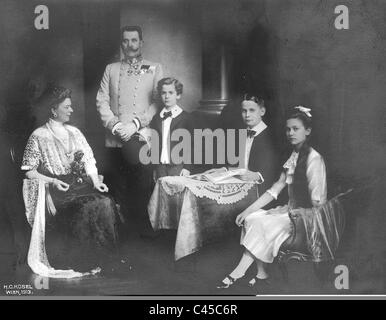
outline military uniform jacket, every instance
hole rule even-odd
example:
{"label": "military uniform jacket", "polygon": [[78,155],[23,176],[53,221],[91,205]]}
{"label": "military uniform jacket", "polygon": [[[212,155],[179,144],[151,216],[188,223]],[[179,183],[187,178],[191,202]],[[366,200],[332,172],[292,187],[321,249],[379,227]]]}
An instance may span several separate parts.
{"label": "military uniform jacket", "polygon": [[128,124],[135,118],[137,114],[144,112],[150,112],[152,116],[157,112],[155,104],[157,96],[157,83],[162,77],[162,66],[158,63],[151,62],[144,59],[134,67],[128,63],[123,61],[114,63],[107,65],[97,94],[96,103],[103,125],[107,129],[105,143],[106,147],[122,147],[120,139],[111,133],[114,125],[120,121],[124,124]]}

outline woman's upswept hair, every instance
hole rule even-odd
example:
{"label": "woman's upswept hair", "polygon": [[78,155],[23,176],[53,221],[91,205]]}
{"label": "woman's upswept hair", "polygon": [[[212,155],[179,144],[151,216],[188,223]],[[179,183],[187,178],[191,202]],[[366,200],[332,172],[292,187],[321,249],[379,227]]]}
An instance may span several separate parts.
{"label": "woman's upswept hair", "polygon": [[311,109],[305,108],[301,106],[294,106],[296,107],[291,107],[287,109],[286,114],[286,120],[291,119],[299,119],[303,124],[306,129],[311,128],[312,128],[312,118],[310,113]]}
{"label": "woman's upswept hair", "polygon": [[39,100],[39,105],[47,114],[47,118],[51,116],[51,109],[56,109],[60,103],[61,103],[67,98],[71,98],[71,93],[73,92],[69,89],[64,87],[53,85],[49,85],[43,93]]}

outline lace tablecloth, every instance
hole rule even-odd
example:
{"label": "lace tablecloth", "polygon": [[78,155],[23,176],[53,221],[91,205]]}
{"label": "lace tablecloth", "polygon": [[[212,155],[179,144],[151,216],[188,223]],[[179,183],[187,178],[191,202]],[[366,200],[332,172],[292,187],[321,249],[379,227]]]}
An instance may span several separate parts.
{"label": "lace tablecloth", "polygon": [[172,195],[183,192],[186,187],[197,197],[201,198],[205,197],[213,200],[220,204],[231,204],[239,201],[247,196],[249,190],[253,187],[254,183],[242,183],[220,184],[215,184],[205,181],[196,180],[191,178],[176,176],[171,176],[167,177],[164,177],[159,180],[163,188],[168,195]]}
{"label": "lace tablecloth", "polygon": [[148,212],[150,220],[154,230],[165,229],[177,229],[177,234],[175,248],[175,260],[180,259],[199,250],[204,245],[211,242],[220,240],[230,234],[228,232],[235,232],[237,228],[234,222],[236,216],[258,198],[258,192],[257,185],[249,183],[235,184],[214,184],[183,177],[165,177],[158,180],[148,205]]}

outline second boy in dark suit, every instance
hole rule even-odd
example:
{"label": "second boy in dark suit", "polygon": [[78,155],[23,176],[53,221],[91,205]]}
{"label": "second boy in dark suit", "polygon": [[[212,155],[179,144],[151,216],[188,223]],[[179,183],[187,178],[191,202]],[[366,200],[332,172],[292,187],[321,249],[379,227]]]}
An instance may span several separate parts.
{"label": "second boy in dark suit", "polygon": [[173,176],[180,175],[185,176],[189,175],[192,167],[191,162],[193,149],[181,151],[189,153],[181,156],[184,158],[188,158],[190,163],[174,163],[171,150],[180,142],[171,140],[172,133],[178,129],[186,129],[189,133],[189,143],[192,147],[191,141],[192,135],[192,117],[177,104],[181,97],[183,86],[177,79],[171,78],[163,78],[158,83],[157,89],[164,107],[160,112],[154,116],[150,124],[151,128],[157,131],[159,139],[159,145],[152,144],[152,148],[158,148],[160,156],[159,163],[155,167],[154,174],[155,180],[164,176]]}
{"label": "second boy in dark suit", "polygon": [[264,182],[259,185],[259,194],[263,194],[272,184],[275,180],[275,175],[277,171],[277,167],[278,157],[271,133],[269,129],[262,119],[266,111],[264,100],[254,96],[246,95],[241,105],[241,110],[242,118],[247,130],[247,138],[245,151],[245,163],[240,163],[239,166],[247,169],[247,172],[243,175],[239,177],[244,180],[259,180],[259,173],[263,176]]}

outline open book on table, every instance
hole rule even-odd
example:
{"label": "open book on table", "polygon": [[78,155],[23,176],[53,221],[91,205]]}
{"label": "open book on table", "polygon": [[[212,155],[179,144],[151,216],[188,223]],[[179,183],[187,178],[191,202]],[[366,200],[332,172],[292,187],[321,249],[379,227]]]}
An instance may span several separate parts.
{"label": "open book on table", "polygon": [[215,184],[238,183],[256,183],[253,181],[244,181],[237,177],[241,175],[246,173],[247,170],[243,168],[228,169],[224,167],[217,169],[212,169],[205,172],[199,174],[191,175],[190,178],[191,178],[203,181],[208,181]]}

